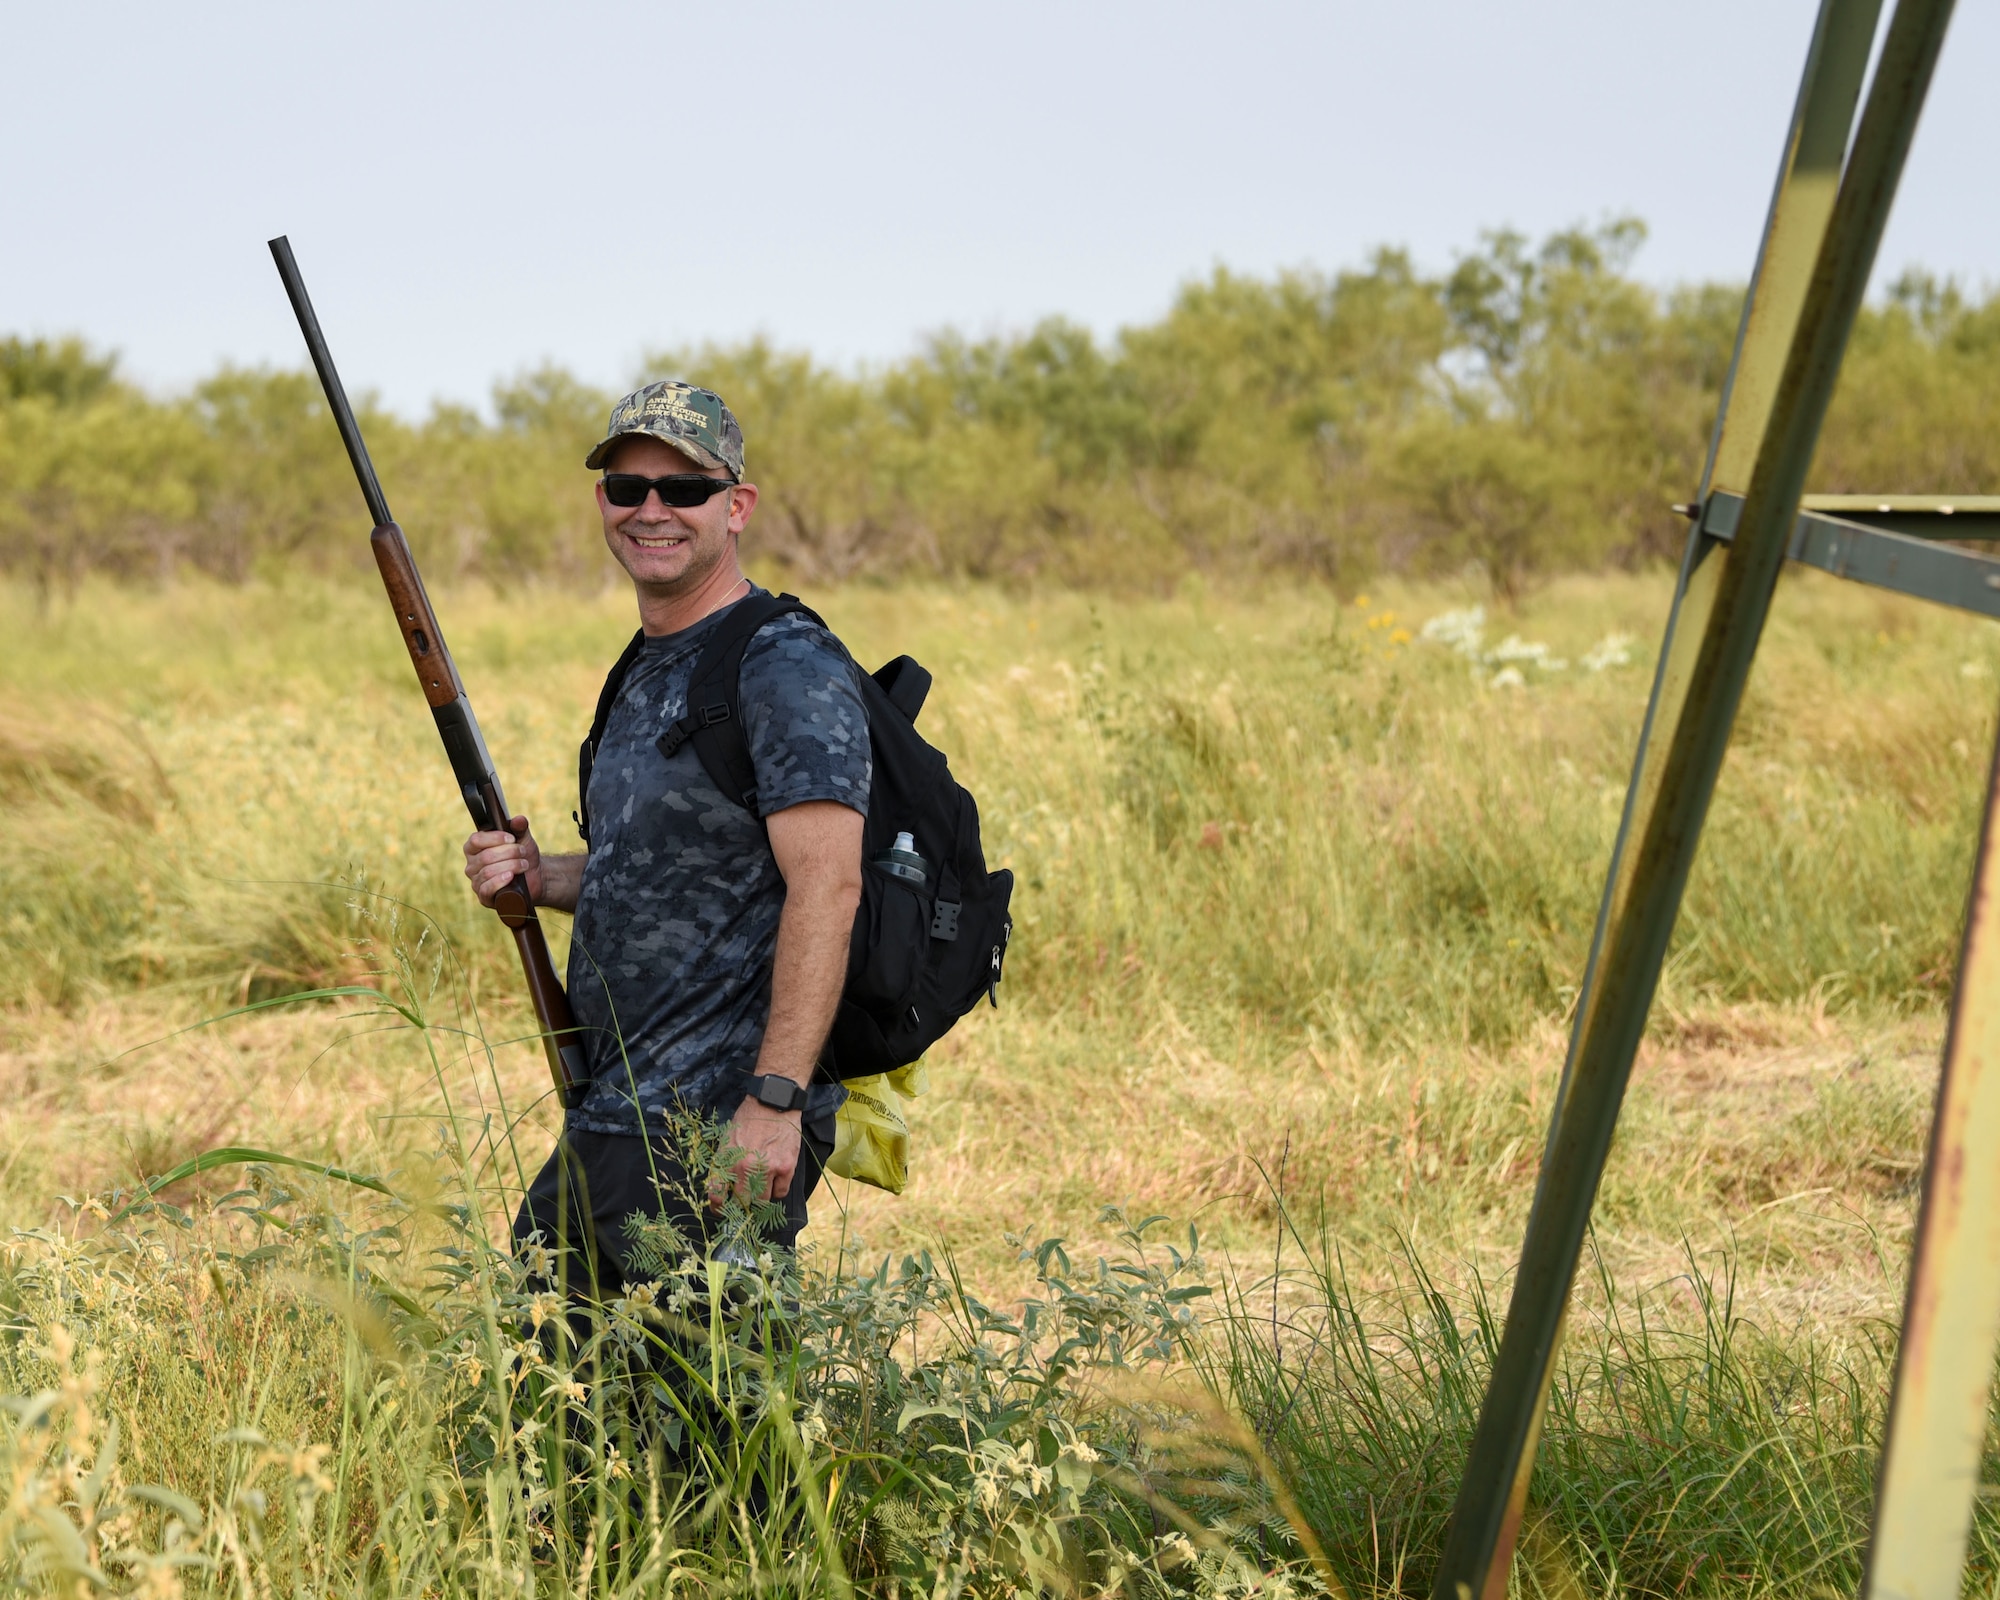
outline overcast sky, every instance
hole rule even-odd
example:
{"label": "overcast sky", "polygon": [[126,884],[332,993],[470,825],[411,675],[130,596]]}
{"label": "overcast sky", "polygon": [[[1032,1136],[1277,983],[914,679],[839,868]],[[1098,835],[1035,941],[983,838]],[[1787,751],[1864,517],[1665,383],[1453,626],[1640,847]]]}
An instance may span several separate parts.
{"label": "overcast sky", "polygon": [[[629,377],[643,349],[761,333],[843,363],[890,361],[945,324],[983,334],[1059,312],[1103,330],[1159,316],[1179,284],[1219,263],[1248,272],[1357,263],[1377,243],[1404,244],[1435,269],[1500,224],[1533,233],[1634,212],[1653,230],[1637,269],[1655,281],[1746,277],[1813,17],[1815,0],[1402,0],[911,3],[395,4],[178,6],[0,1],[7,61],[0,124],[0,332],[83,333],[156,388],[182,387],[223,362],[298,364],[304,358],[263,241],[289,232],[348,382],[413,415],[437,397],[482,403],[493,381],[551,358],[607,386]],[[1918,261],[1979,287],[2000,282],[1994,155],[2000,4],[1961,4],[1881,258],[1885,273]]]}

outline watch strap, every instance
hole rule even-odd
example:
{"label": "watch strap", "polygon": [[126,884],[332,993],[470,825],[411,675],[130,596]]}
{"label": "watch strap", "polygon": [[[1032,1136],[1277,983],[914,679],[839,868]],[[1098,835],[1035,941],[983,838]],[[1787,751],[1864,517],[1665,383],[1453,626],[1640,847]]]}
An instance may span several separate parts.
{"label": "watch strap", "polygon": [[776,1075],[753,1075],[748,1082],[748,1091],[751,1096],[770,1108],[782,1111],[801,1110],[806,1104],[809,1092],[807,1087],[791,1079]]}

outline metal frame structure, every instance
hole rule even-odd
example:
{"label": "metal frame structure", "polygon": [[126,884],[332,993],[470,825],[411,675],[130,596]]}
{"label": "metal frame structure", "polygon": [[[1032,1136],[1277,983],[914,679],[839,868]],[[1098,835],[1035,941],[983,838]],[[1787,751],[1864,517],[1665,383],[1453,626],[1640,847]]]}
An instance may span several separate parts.
{"label": "metal frame structure", "polygon": [[[1646,712],[1504,1328],[1441,1557],[1435,1600],[1504,1600],[1569,1297],[1607,1155],[1729,737],[1781,568],[1788,559],[1848,578],[2000,619],[2000,560],[1941,541],[2000,539],[2000,497],[1803,496],[1804,482],[1946,30],[1952,0],[1899,0],[1875,52],[1882,0],[1822,0],[1701,484],[1671,611]],[[1932,1136],[1863,1593],[1872,1600],[1955,1598],[1972,1514],[2000,1314],[2000,745],[1996,748]]]}

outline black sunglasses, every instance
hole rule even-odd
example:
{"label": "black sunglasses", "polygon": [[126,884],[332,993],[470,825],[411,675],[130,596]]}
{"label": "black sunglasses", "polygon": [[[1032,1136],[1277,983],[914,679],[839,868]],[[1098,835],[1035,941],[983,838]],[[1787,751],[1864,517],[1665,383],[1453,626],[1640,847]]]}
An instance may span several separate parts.
{"label": "black sunglasses", "polygon": [[662,504],[668,507],[689,508],[703,504],[719,492],[737,486],[735,478],[714,478],[699,474],[680,474],[651,478],[635,474],[611,473],[601,479],[606,498],[612,505],[624,508],[635,508],[644,505],[649,491],[657,491]]}

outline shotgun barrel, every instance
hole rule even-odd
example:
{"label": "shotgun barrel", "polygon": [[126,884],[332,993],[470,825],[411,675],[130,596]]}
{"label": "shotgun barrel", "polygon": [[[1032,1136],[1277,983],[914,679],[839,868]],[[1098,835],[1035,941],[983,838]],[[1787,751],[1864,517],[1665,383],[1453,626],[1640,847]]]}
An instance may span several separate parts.
{"label": "shotgun barrel", "polygon": [[[411,659],[475,829],[483,831],[507,829],[511,819],[491,757],[401,528],[394,522],[354,414],[326,344],[287,238],[281,235],[268,243],[373,522],[371,547]],[[494,909],[514,937],[557,1094],[565,1108],[577,1105],[589,1085],[581,1042],[564,988],[555,972],[526,878],[518,876],[495,896]]]}

